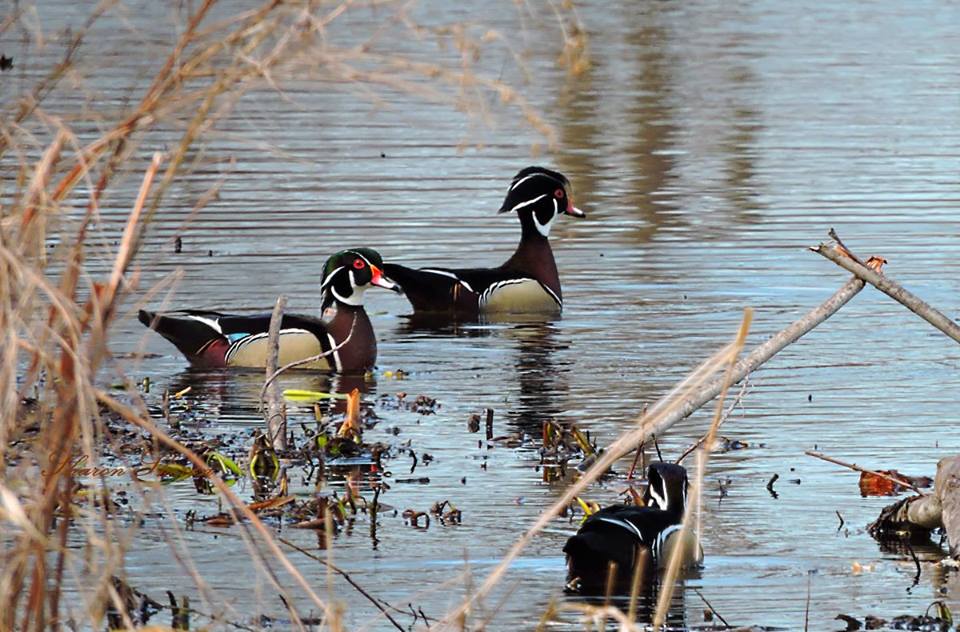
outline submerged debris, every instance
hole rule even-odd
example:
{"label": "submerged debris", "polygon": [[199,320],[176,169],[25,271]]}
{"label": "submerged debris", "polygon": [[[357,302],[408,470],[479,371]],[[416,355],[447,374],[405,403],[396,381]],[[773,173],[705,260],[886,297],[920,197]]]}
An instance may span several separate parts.
{"label": "submerged debris", "polygon": [[[952,613],[943,601],[936,601],[928,608],[926,613],[922,615],[900,615],[888,620],[877,616],[867,615],[861,619],[845,614],[838,614],[834,619],[845,622],[846,626],[845,631],[890,629],[895,630],[906,630],[920,632],[947,632],[952,629],[953,623]],[[930,614],[930,608],[935,608],[935,614]]]}
{"label": "submerged debris", "polygon": [[874,472],[861,472],[859,482],[860,493],[863,497],[874,496],[896,495],[910,489],[907,483],[917,488],[929,488],[933,483],[933,478],[924,476],[907,476],[894,469],[890,470],[878,470]]}
{"label": "submerged debris", "polygon": [[436,399],[422,394],[411,400],[407,397],[407,393],[401,391],[391,395],[387,394],[381,395],[378,399],[378,405],[387,410],[404,410],[424,415],[428,415],[435,414],[441,405]]}
{"label": "submerged debris", "polygon": [[145,594],[131,587],[124,580],[114,575],[111,579],[112,585],[118,596],[122,611],[118,609],[116,601],[108,597],[105,600],[105,610],[109,630],[125,628],[124,620],[126,619],[138,626],[147,624],[150,618],[163,608],[160,604]]}

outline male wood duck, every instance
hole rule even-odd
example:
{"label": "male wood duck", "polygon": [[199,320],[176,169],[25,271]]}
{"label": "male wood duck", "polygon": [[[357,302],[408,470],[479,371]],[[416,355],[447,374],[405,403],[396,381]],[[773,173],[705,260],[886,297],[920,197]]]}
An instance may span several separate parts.
{"label": "male wood duck", "polygon": [[574,206],[567,178],[558,172],[535,165],[522,170],[514,177],[499,213],[516,212],[521,222],[521,239],[514,254],[500,267],[459,269],[433,268],[414,269],[396,264],[386,264],[385,273],[399,284],[412,304],[416,313],[445,312],[468,318],[489,313],[558,313],[562,308],[562,294],[558,272],[548,238],[553,221],[560,215],[564,214],[579,218],[585,217],[584,212]]}
{"label": "male wood duck", "polygon": [[[333,350],[350,336],[350,340],[328,355],[303,367],[343,372],[361,372],[373,367],[377,356],[377,345],[372,325],[363,307],[364,292],[372,285],[400,292],[400,287],[382,273],[383,264],[379,253],[367,248],[355,248],[336,253],[325,263],[321,287],[321,318],[296,314],[284,314],[281,322],[278,361],[280,366]],[[177,347],[192,364],[210,367],[262,367],[266,366],[270,314],[248,315],[231,315],[210,311],[181,311],[161,314],[142,310],[138,314],[140,322],[158,332]]]}
{"label": "male wood duck", "polygon": [[577,534],[568,539],[563,550],[567,555],[568,571],[568,587],[575,586],[582,593],[596,593],[604,591],[610,562],[616,563],[615,586],[629,587],[637,562],[646,564],[641,574],[649,581],[654,571],[665,566],[673,549],[679,545],[687,566],[699,563],[702,559],[702,553],[691,530],[683,534],[681,527],[687,499],[688,481],[686,471],[681,465],[659,462],[650,465],[647,472],[648,486],[644,495],[645,507],[618,504],[606,507],[591,515],[583,524]]}

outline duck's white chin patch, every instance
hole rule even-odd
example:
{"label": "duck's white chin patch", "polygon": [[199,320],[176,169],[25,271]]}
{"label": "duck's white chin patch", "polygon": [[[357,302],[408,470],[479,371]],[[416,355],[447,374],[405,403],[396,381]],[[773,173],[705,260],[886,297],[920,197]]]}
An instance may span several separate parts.
{"label": "duck's white chin patch", "polygon": [[353,306],[363,306],[364,292],[368,289],[365,285],[361,287],[354,287],[352,294],[348,297],[343,297],[337,292],[335,288],[331,290],[335,298],[342,303]]}
{"label": "duck's white chin patch", "polygon": [[534,225],[540,234],[545,237],[549,237],[550,232],[553,222],[556,218],[557,214],[557,202],[555,198],[554,201],[555,212],[545,224],[541,224],[538,219],[536,211],[531,214]]}

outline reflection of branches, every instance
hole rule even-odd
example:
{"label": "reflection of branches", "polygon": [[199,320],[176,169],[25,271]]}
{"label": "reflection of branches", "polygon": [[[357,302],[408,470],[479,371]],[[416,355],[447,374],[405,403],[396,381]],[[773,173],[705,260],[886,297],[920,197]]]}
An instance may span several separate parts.
{"label": "reflection of branches", "polygon": [[[359,42],[336,44],[332,27],[347,21],[359,4],[348,0],[322,13],[310,2],[283,3],[269,0],[256,9],[201,27],[216,0],[206,0],[188,21],[170,55],[140,101],[107,132],[75,153],[69,173],[60,180],[52,197],[61,202],[90,170],[99,169],[108,175],[112,170],[97,164],[110,151],[112,164],[134,151],[133,137],[155,126],[160,120],[190,116],[148,208],[148,220],[162,199],[195,142],[228,112],[239,96],[257,84],[266,84],[282,94],[284,79],[313,78],[325,84],[363,92],[371,100],[379,99],[375,87],[391,89],[427,100],[446,103],[490,123],[486,95],[515,110],[552,145],[555,141],[554,130],[524,96],[507,82],[487,76],[477,67],[482,53],[495,41],[504,47],[516,66],[526,74],[521,57],[502,33],[474,24],[456,23],[426,26],[417,23],[408,13],[406,4],[389,1],[372,3],[375,7],[394,5],[396,12],[370,27],[372,32]],[[113,2],[102,2],[69,45],[63,61],[28,95],[19,100],[18,112],[9,112],[0,128],[0,156],[9,146],[16,146],[27,131],[20,128],[68,69],[75,71],[74,58],[79,54],[84,35]],[[423,61],[419,50],[399,55],[393,50],[379,52],[375,49],[387,33],[394,33],[399,22],[420,41],[432,36],[441,54],[450,42],[458,55],[446,59]],[[567,26],[565,13],[551,4],[565,46],[561,58],[574,73],[586,63],[585,37],[576,14]],[[217,107],[218,101],[226,101],[226,107]],[[101,179],[99,190],[108,183]],[[93,107],[89,114],[99,116]]]}
{"label": "reflection of branches", "polygon": [[[22,122],[33,113],[43,100],[56,86],[73,64],[74,55],[80,47],[86,34],[93,25],[116,0],[110,0],[101,2],[74,36],[67,47],[62,60],[40,81],[36,84],[30,94],[21,98],[15,114],[8,112],[2,117],[14,125]],[[6,18],[0,28],[1,34],[21,18],[24,9],[22,7]],[[0,136],[0,158],[9,146],[9,138]]]}

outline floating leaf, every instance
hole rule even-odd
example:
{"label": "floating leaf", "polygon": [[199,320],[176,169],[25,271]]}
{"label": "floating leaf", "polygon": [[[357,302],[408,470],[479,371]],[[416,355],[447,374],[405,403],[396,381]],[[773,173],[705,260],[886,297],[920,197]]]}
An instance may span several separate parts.
{"label": "floating leaf", "polygon": [[[879,470],[875,473],[871,472],[861,472],[859,485],[862,496],[874,496],[893,495],[905,491],[908,487],[890,479],[890,477],[917,487],[929,487],[933,482],[931,478],[922,476],[911,476],[905,475],[896,470]],[[879,476],[878,474],[887,476]]]}
{"label": "floating leaf", "polygon": [[296,389],[287,389],[282,392],[285,399],[295,402],[309,403],[329,399],[348,399],[348,394],[333,393]]}
{"label": "floating leaf", "polygon": [[938,600],[929,605],[924,615],[929,615],[930,608],[935,608],[935,612],[934,617],[944,622],[949,626],[952,626],[953,622],[952,612],[946,603],[942,600]]}
{"label": "floating leaf", "polygon": [[595,513],[599,510],[599,506],[595,504],[588,503],[578,496],[574,498],[580,506],[584,512],[585,518]]}
{"label": "floating leaf", "polygon": [[224,513],[220,513],[202,520],[207,526],[226,527],[234,525],[236,521],[231,515]]}
{"label": "floating leaf", "polygon": [[595,450],[584,433],[574,426],[571,431],[577,443],[585,455],[590,455],[595,453]]}
{"label": "floating leaf", "polygon": [[251,448],[249,459],[249,467],[250,473],[253,478],[267,478],[275,481],[280,469],[280,462],[275,450],[269,444],[264,434],[258,433]]}
{"label": "floating leaf", "polygon": [[249,504],[248,507],[251,511],[256,512],[271,509],[285,505],[294,501],[295,500],[293,496],[284,496],[270,499]]}

